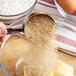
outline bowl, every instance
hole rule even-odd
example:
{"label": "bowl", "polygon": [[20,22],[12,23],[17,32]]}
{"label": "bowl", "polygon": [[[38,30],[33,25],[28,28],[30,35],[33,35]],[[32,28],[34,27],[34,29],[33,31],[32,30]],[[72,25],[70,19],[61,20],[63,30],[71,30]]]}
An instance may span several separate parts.
{"label": "bowl", "polygon": [[2,22],[6,24],[7,25],[9,25],[15,21],[22,18],[22,19],[29,15],[32,11],[34,8],[36,4],[37,0],[35,0],[35,3],[26,11],[22,12],[18,14],[12,15],[0,15],[0,22]]}
{"label": "bowl", "polygon": [[61,7],[58,3],[58,0],[54,0],[56,6],[58,10],[62,16],[68,19],[76,22],[76,15],[71,14],[66,11],[62,8]]}

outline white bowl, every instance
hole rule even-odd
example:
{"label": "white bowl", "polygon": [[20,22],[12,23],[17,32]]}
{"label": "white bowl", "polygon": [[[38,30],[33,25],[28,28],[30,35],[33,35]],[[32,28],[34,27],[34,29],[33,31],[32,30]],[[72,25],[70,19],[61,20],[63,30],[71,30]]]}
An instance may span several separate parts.
{"label": "white bowl", "polygon": [[28,16],[33,10],[37,2],[37,0],[35,0],[35,3],[26,11],[22,12],[18,14],[12,15],[1,15],[0,13],[0,22],[2,22],[6,24],[7,25],[9,25],[15,21],[22,18],[25,18],[25,16]]}

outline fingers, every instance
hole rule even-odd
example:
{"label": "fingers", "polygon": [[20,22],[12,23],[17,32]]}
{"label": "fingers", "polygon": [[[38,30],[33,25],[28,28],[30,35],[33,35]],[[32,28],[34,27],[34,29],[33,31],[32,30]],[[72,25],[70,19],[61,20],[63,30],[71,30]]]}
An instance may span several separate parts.
{"label": "fingers", "polygon": [[4,39],[7,34],[7,30],[4,24],[0,22],[0,42],[3,42]]}

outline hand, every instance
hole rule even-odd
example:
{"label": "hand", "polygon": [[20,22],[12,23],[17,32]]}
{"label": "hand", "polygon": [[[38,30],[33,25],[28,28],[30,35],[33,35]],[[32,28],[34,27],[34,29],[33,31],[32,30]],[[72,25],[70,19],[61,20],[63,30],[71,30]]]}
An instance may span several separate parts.
{"label": "hand", "polygon": [[3,42],[5,38],[5,37],[7,34],[7,30],[5,26],[1,21],[0,24],[0,42]]}

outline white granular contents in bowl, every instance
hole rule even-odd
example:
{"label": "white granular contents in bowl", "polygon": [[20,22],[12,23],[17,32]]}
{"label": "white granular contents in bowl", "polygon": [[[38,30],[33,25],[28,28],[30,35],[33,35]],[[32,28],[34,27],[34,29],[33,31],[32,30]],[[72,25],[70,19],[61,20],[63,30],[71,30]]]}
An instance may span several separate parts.
{"label": "white granular contents in bowl", "polygon": [[34,4],[36,0],[0,0],[0,15],[14,15],[19,14],[26,11],[31,8]]}

